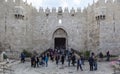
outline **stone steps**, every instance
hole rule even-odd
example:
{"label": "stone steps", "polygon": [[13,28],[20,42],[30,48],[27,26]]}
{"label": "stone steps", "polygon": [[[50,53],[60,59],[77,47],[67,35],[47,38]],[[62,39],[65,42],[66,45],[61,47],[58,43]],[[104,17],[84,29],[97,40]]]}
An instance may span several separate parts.
{"label": "stone steps", "polygon": [[12,66],[17,64],[21,62],[20,61],[12,60],[10,60],[8,64],[8,62],[0,62],[0,73],[6,73],[10,71],[10,72],[13,71],[15,71],[11,69]]}

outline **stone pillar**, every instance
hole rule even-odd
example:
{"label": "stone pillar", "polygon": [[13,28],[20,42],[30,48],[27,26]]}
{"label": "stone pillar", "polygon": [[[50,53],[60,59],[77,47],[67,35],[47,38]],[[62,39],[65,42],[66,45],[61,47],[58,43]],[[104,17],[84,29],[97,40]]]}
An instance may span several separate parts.
{"label": "stone pillar", "polygon": [[4,60],[4,54],[7,54],[3,51],[0,55],[0,61],[3,62]]}

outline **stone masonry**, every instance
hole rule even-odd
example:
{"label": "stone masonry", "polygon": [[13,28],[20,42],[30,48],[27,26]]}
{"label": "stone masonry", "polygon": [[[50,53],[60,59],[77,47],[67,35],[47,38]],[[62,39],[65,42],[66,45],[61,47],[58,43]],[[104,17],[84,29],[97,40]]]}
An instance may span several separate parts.
{"label": "stone masonry", "polygon": [[40,51],[38,52],[41,52],[49,48],[54,48],[55,46],[55,38],[63,38],[67,39],[65,44],[66,48],[72,48],[76,50],[82,51],[87,50],[101,51],[105,52],[109,50],[110,50],[111,53],[120,54],[120,1],[118,0],[106,0],[108,1],[103,0],[99,0],[91,5],[87,5],[89,6],[83,10],[82,10],[78,7],[76,11],[73,7],[69,12],[69,9],[67,8],[64,9],[60,7],[58,9],[54,8],[50,9],[49,8],[43,9],[41,6],[38,10],[31,5],[33,4],[27,4],[27,0],[24,2],[21,0],[0,0],[0,43],[4,45],[6,49],[10,49],[14,51],[21,51],[24,49],[28,49],[30,52],[32,49],[36,49]]}

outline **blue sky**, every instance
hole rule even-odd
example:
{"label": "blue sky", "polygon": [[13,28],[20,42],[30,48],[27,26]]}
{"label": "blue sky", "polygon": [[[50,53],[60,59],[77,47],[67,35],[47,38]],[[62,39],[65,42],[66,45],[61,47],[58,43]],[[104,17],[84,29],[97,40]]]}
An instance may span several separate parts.
{"label": "blue sky", "polygon": [[[88,3],[91,4],[93,3],[93,0],[32,0],[27,0],[28,3],[32,3],[32,5],[36,7],[38,10],[40,6],[41,7],[45,8],[50,7],[48,8],[57,7],[64,7],[62,8],[68,7],[70,10],[72,7],[76,8],[80,8],[80,6],[82,10],[84,7],[87,7]],[[94,1],[98,1],[96,0],[94,0]],[[24,1],[25,1],[26,0],[24,0]]]}

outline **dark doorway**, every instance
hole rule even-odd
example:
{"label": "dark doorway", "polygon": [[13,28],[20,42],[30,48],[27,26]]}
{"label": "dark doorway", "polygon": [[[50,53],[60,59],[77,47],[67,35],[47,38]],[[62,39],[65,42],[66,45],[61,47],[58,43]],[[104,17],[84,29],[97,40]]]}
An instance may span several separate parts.
{"label": "dark doorway", "polygon": [[65,49],[66,49],[66,38],[55,38],[54,42],[55,44],[54,43],[55,49],[62,49],[60,48]]}

